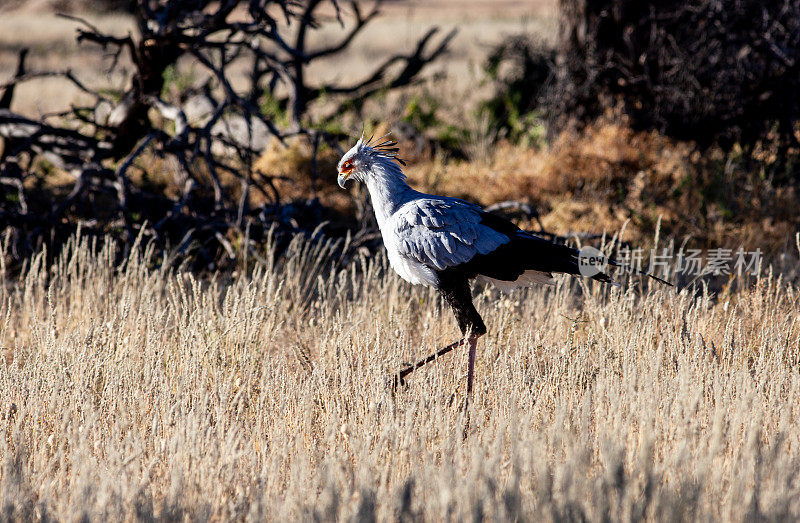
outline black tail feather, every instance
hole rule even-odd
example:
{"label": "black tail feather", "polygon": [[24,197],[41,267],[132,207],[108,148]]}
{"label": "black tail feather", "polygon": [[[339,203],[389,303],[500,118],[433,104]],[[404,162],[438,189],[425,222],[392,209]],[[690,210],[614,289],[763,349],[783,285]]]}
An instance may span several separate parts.
{"label": "black tail feather", "polygon": [[621,263],[616,260],[609,258],[609,265],[622,268],[640,276],[648,277],[662,284],[672,287],[675,285],[663,279],[652,274]]}
{"label": "black tail feather", "polygon": [[[486,254],[475,256],[468,262],[457,268],[471,277],[481,275],[504,281],[516,281],[525,271],[532,270],[544,273],[563,273],[575,275],[582,275],[580,268],[580,251],[566,245],[545,240],[519,228],[508,220],[489,213],[482,213],[481,223],[509,237],[511,241]],[[665,285],[672,286],[672,284],[654,275],[625,265],[612,258],[608,258],[608,266],[622,267],[639,275],[649,277]],[[602,271],[590,276],[594,280],[606,283],[616,284],[610,276]]]}

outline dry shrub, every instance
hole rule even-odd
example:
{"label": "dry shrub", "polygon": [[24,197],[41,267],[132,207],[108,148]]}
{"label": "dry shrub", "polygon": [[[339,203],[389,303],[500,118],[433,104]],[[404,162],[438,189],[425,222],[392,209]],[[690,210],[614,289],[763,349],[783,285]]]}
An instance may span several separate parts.
{"label": "dry shrub", "polygon": [[688,239],[698,247],[738,246],[744,245],[774,253],[782,252],[789,248],[800,225],[796,211],[797,192],[795,188],[775,185],[741,155],[713,149],[700,154],[692,143],[676,141],[652,131],[633,131],[619,115],[610,114],[580,130],[561,134],[548,149],[535,150],[499,143],[488,162],[460,163],[425,162],[409,167],[409,181],[422,190],[459,196],[485,205],[504,200],[523,200],[537,207],[548,230],[562,235],[572,232],[613,233],[625,226],[630,240],[647,245],[659,223],[664,235]]}
{"label": "dry shrub", "polygon": [[422,190],[455,196],[461,196],[483,204],[510,199],[520,199],[520,197],[535,197],[531,190],[530,179],[534,171],[532,167],[538,160],[538,152],[500,142],[486,162],[443,162],[437,159],[409,166],[406,170],[410,183]]}
{"label": "dry shrub", "polygon": [[454,320],[432,290],[409,287],[389,271],[384,257],[357,259],[350,265],[333,270],[330,245],[297,239],[279,265],[256,265],[248,276],[198,279],[188,273],[154,267],[150,249],[136,252],[117,268],[111,241],[101,250],[74,238],[52,268],[38,255],[17,280],[0,273],[0,345],[15,348],[13,362],[0,365],[0,509],[6,519],[120,520],[129,519],[426,519],[582,520],[789,519],[800,518],[800,373],[800,313],[796,286],[766,275],[753,280],[733,280],[741,291],[712,297],[698,288],[678,292],[670,288],[616,289],[572,279],[505,297],[481,291],[476,302],[491,329],[479,347],[476,389],[466,436],[462,405],[467,354],[457,352],[415,375],[408,389],[392,395],[386,380],[396,368],[456,336]]}
{"label": "dry shrub", "polygon": [[[343,216],[352,216],[355,211],[352,199],[337,186],[336,179],[337,174],[336,167],[340,154],[329,148],[323,148],[318,154],[315,163],[313,149],[304,139],[288,139],[286,145],[273,141],[253,165],[253,172],[269,177],[276,177],[274,184],[283,202],[313,198],[318,198],[322,204],[323,212],[331,214],[325,218],[336,220],[335,226],[343,226]],[[251,205],[259,205],[265,202],[259,195],[251,194]]]}
{"label": "dry shrub", "polygon": [[691,152],[689,144],[678,143],[654,132],[635,132],[623,123],[617,123],[603,120],[590,125],[581,133],[564,133],[556,140],[540,173],[542,190],[551,193],[566,193],[579,196],[583,191],[593,196],[603,196],[607,199],[616,197],[618,184],[628,185],[643,171],[648,171],[648,186],[655,187],[676,183],[686,171],[685,162]]}
{"label": "dry shrub", "polygon": [[[696,141],[702,149],[715,144],[730,152],[737,145],[750,151],[759,144],[770,143],[778,144],[780,168],[796,163],[798,142],[795,133],[800,115],[800,105],[795,94],[800,86],[800,4],[787,0],[737,0],[730,2],[703,0],[691,3],[671,1],[645,2],[634,0],[562,0],[560,40],[556,47],[555,83],[549,105],[557,123],[575,118],[588,123],[614,105],[621,104],[635,129],[653,129],[678,139]],[[786,181],[797,180],[790,168]]]}

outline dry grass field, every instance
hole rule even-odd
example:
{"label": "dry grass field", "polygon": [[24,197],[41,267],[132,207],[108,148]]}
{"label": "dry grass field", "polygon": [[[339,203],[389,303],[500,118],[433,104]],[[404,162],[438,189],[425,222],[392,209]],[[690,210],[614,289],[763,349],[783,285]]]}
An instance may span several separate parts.
{"label": "dry grass field", "polygon": [[466,354],[454,353],[414,376],[408,388],[393,395],[386,382],[393,370],[455,337],[455,323],[433,291],[408,286],[389,271],[382,257],[335,265],[328,249],[297,240],[279,265],[251,264],[246,275],[197,279],[187,272],[155,268],[146,248],[113,269],[114,251],[75,240],[50,268],[37,256],[18,280],[0,273],[0,341],[5,348],[0,363],[0,495],[3,520],[264,520],[481,520],[717,520],[794,519],[800,518],[800,311],[797,288],[768,272],[714,298],[700,288],[677,290],[646,284],[617,290],[574,279],[508,296],[480,291],[477,302],[491,332],[480,343],[475,398],[469,406],[469,425],[463,407]]}
{"label": "dry grass field", "polygon": [[[732,156],[697,159],[692,145],[647,132],[636,132],[612,117],[538,147],[487,141],[478,128],[469,161],[433,154],[411,160],[406,172],[416,188],[489,204],[514,198],[538,208],[545,228],[553,232],[625,233],[635,247],[667,243],[764,250],[767,263],[758,276],[700,279],[682,290],[636,279],[619,288],[573,278],[507,295],[490,288],[476,287],[476,304],[490,331],[479,343],[474,398],[466,405],[466,351],[456,351],[412,375],[407,388],[391,391],[392,373],[458,337],[453,315],[434,290],[407,285],[389,268],[383,252],[342,260],[340,244],[310,242],[299,235],[279,257],[271,241],[232,272],[195,273],[160,261],[153,247],[143,244],[125,257],[107,244],[76,236],[60,254],[42,252],[19,267],[11,266],[8,237],[0,225],[0,521],[264,521],[493,521],[736,521],[800,519],[800,249],[795,188],[770,188]],[[449,53],[427,72],[447,74],[366,108],[367,116],[387,127],[402,116],[410,96],[437,94],[439,119],[464,117],[486,93],[479,70],[490,48],[510,35],[527,32],[547,43],[555,31],[555,0],[406,0],[391,2],[345,53],[311,71],[315,80],[358,76],[390,53],[407,50],[432,25],[460,29]],[[54,5],[70,6],[70,0],[0,1],[0,84],[13,74],[19,49],[30,46],[30,69],[70,68],[91,87],[123,87],[126,75],[107,77],[101,48],[74,44],[75,22],[54,17]],[[297,183],[280,187],[284,199],[311,195],[310,148],[289,140],[289,148],[268,147],[260,161]],[[51,77],[33,82],[16,93],[12,109],[32,117],[82,102],[80,92]],[[345,216],[355,202],[334,183],[337,152],[327,149],[319,160],[326,177],[312,195]],[[127,15],[88,13],[91,22],[122,35],[133,27]],[[333,40],[342,29],[327,23],[315,36],[320,44]],[[163,164],[142,162],[153,179],[173,178]],[[191,77],[193,64],[186,62],[180,72]]]}

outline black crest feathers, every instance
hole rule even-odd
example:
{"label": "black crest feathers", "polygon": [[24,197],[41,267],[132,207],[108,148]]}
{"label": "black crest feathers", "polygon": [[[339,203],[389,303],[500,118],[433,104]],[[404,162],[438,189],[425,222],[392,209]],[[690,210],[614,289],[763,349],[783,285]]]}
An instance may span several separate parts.
{"label": "black crest feathers", "polygon": [[365,145],[371,148],[379,154],[388,158],[393,159],[403,166],[406,166],[406,162],[398,156],[399,152],[396,141],[387,138],[391,133],[391,132],[373,141],[373,135],[366,141]]}

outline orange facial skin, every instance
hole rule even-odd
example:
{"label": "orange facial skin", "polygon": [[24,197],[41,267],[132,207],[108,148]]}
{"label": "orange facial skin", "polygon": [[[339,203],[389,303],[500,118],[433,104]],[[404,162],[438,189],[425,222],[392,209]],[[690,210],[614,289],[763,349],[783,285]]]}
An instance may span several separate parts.
{"label": "orange facial skin", "polygon": [[348,176],[353,172],[354,168],[354,162],[351,160],[347,160],[342,166],[339,172],[339,174],[346,176]]}

